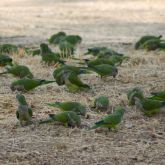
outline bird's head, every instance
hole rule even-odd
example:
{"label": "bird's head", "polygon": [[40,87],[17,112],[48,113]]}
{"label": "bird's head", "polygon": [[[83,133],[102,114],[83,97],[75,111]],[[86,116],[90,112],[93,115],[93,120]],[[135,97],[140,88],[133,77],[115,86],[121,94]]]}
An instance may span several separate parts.
{"label": "bird's head", "polygon": [[82,38],[80,36],[76,35],[75,38],[78,44],[82,42]]}
{"label": "bird's head", "polygon": [[66,33],[64,32],[59,32],[55,35],[58,36],[60,37],[61,36],[66,36]]}
{"label": "bird's head", "polygon": [[39,79],[40,85],[42,85],[47,84],[55,82],[56,81],[52,81],[41,79],[40,81]]}
{"label": "bird's head", "polygon": [[132,90],[128,91],[127,97],[129,101],[130,106],[131,105],[135,105],[135,97],[140,99],[144,99],[143,91],[139,88],[137,87],[133,88]]}
{"label": "bird's head", "polygon": [[115,113],[123,115],[125,112],[126,111],[124,107],[120,106],[117,106],[115,109]]}
{"label": "bird's head", "polygon": [[115,78],[116,77],[118,73],[118,69],[115,67],[114,66],[112,73],[113,78]]}
{"label": "bird's head", "polygon": [[46,53],[51,52],[51,51],[47,44],[43,43],[40,44],[41,54],[42,54]]}

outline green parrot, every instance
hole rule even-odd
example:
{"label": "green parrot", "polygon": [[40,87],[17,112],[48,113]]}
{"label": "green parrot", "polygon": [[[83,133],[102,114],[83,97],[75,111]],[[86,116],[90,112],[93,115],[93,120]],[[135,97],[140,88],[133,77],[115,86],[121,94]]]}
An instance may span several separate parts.
{"label": "green parrot", "polygon": [[54,79],[55,79],[57,84],[60,85],[64,85],[65,83],[65,81],[64,80],[66,75],[72,72],[73,72],[78,75],[79,74],[87,74],[90,72],[86,69],[89,69],[84,67],[79,67],[68,65],[63,65],[54,70],[53,75]]}
{"label": "green parrot", "polygon": [[51,81],[40,79],[36,79],[22,78],[24,79],[17,80],[13,82],[12,83],[10,87],[12,91],[18,90],[19,91],[29,91],[37,87],[42,85],[52,83],[56,81]]}
{"label": "green parrot", "polygon": [[163,107],[165,110],[165,101],[154,100],[150,99],[140,99],[136,97],[135,98],[135,103],[136,107],[143,111],[145,115],[149,117],[153,116],[153,115],[158,113]]}
{"label": "green parrot", "polygon": [[80,79],[76,73],[72,72],[70,73],[68,73],[64,74],[64,78],[65,76],[64,81],[66,86],[70,92],[75,92],[83,90],[89,90],[90,88],[90,86],[88,85],[83,83]]}
{"label": "green parrot", "polygon": [[117,106],[119,107],[116,107],[114,112],[113,113],[113,114],[108,115],[99,121],[95,123],[92,127],[89,128],[91,129],[95,129],[100,127],[104,127],[110,129],[108,130],[115,129],[116,129],[116,127],[122,120],[125,110],[123,107]]}
{"label": "green parrot", "polygon": [[18,47],[12,44],[2,44],[4,45],[0,45],[0,53],[8,53],[17,52],[18,51]]}
{"label": "green parrot", "polygon": [[104,58],[98,58],[96,59],[91,61],[88,59],[84,59],[84,60],[88,67],[92,67],[98,65],[104,64],[115,65],[111,60]]}
{"label": "green parrot", "polygon": [[137,41],[135,45],[135,49],[141,49],[141,46],[147,41],[154,39],[161,39],[162,37],[162,35],[158,36],[157,36],[147,35],[149,36],[144,36],[139,39],[139,41]]}
{"label": "green parrot", "polygon": [[13,62],[12,58],[7,55],[1,55],[0,53],[0,66],[2,67],[8,65],[12,65],[12,60]]}
{"label": "green parrot", "polygon": [[129,103],[129,105],[135,105],[135,99],[133,98],[138,97],[140,99],[144,99],[144,95],[142,90],[140,88],[136,87],[128,91],[127,96]]}
{"label": "green parrot", "polygon": [[65,84],[65,79],[68,74],[72,72],[73,71],[66,70],[62,70],[59,68],[57,69],[53,72],[53,75],[56,82],[59,86],[61,86]]}
{"label": "green parrot", "polygon": [[30,124],[31,122],[32,117],[33,113],[32,109],[29,107],[24,96],[25,95],[19,94],[16,95],[16,99],[17,99],[19,104],[18,109],[16,112],[16,116],[17,118],[20,122],[21,126],[24,126]]}
{"label": "green parrot", "polygon": [[45,63],[49,65],[52,64],[60,63],[64,64],[64,61],[60,59],[60,55],[61,54],[52,52],[50,48],[49,48],[47,44],[43,43],[41,44],[40,45],[41,51],[42,61],[46,62]]}
{"label": "green parrot", "polygon": [[6,67],[6,71],[2,73],[0,73],[0,75],[7,74],[11,74],[17,77],[24,78],[25,77],[29,78],[33,78],[33,75],[27,66],[19,65],[12,65],[14,66]]}
{"label": "green parrot", "polygon": [[56,121],[64,124],[67,126],[72,127],[76,127],[74,126],[80,127],[81,123],[81,119],[75,112],[71,111],[67,111],[57,114],[49,114],[49,119],[38,122],[40,123],[38,124],[51,123]]}
{"label": "green parrot", "polygon": [[96,108],[96,110],[101,111],[107,111],[110,103],[109,104],[109,100],[108,97],[104,96],[101,96],[97,98],[94,100],[94,108]]}
{"label": "green parrot", "polygon": [[127,56],[121,56],[115,55],[111,55],[107,60],[111,61],[114,65],[115,63],[115,66],[117,66],[121,65],[124,60],[128,60],[130,58]]}
{"label": "green parrot", "polygon": [[118,56],[122,58],[124,55],[124,54],[119,53],[113,50],[110,49],[105,52],[102,52],[97,55],[98,58],[110,58],[112,56],[117,56],[118,58]]}
{"label": "green parrot", "polygon": [[97,65],[95,66],[89,67],[89,69],[95,72],[101,76],[101,78],[111,76],[113,76],[114,79],[116,77],[118,73],[118,69],[114,66],[107,64],[99,64],[101,65]]}
{"label": "green parrot", "polygon": [[65,39],[66,33],[64,32],[59,32],[51,36],[48,40],[50,44],[53,44],[58,45],[61,41],[64,37]]}
{"label": "green parrot", "polygon": [[92,54],[90,55],[97,56],[99,58],[106,58],[112,55],[121,56],[123,56],[123,54],[121,54],[113,50],[106,47],[93,47],[95,48],[90,48],[89,47],[88,52],[85,53],[85,55]]}
{"label": "green parrot", "polygon": [[165,90],[163,90],[159,92],[153,92],[150,94],[154,95],[148,98],[150,99],[162,101],[165,101]]}
{"label": "green parrot", "polygon": [[91,61],[87,59],[84,59],[88,67],[90,67],[102,64],[108,64],[113,66],[117,66],[122,64],[123,60],[128,59],[130,58],[126,56],[122,56],[112,55],[106,58],[98,58],[94,60]]}
{"label": "green parrot", "polygon": [[161,40],[159,39],[152,39],[147,41],[142,45],[139,47],[142,49],[147,49],[145,50],[150,51],[155,50],[160,48],[160,44]]}
{"label": "green parrot", "polygon": [[85,106],[84,106],[81,104],[77,102],[56,102],[52,103],[47,103],[47,105],[59,108],[63,111],[74,111],[76,114],[85,116],[86,112],[86,110]]}

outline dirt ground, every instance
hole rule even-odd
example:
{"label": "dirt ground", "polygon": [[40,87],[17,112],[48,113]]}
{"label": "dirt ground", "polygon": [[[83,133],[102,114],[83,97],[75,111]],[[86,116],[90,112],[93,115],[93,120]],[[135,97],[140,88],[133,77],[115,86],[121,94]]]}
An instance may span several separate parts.
{"label": "dirt ground", "polygon": [[[4,165],[23,165],[27,164],[34,165],[53,165],[57,164],[64,165],[120,165],[135,165],[133,164],[144,165],[148,164],[157,165],[165,165],[165,113],[161,113],[151,118],[146,118],[137,108],[128,106],[126,94],[128,90],[136,86],[141,87],[144,91],[145,95],[149,96],[150,92],[165,89],[165,52],[161,51],[148,52],[144,51],[134,51],[134,42],[141,36],[146,34],[165,35],[165,6],[162,0],[127,0],[69,0],[35,0],[35,2],[31,0],[12,0],[8,1],[0,0],[0,43],[10,43],[28,45],[38,45],[42,42],[45,42],[51,34],[61,31],[82,36],[83,41],[77,53],[82,55],[87,48],[93,46],[106,46],[130,56],[130,61],[123,63],[119,70],[119,74],[116,80],[109,78],[106,82],[102,80],[95,74],[85,76],[81,76],[83,80],[90,85],[92,89],[88,92],[84,92],[73,94],[68,92],[65,87],[60,87],[55,83],[40,87],[32,91],[25,94],[28,102],[32,107],[34,111],[33,124],[27,127],[20,127],[16,118],[15,113],[18,105],[15,98],[15,93],[11,92],[10,87],[11,82],[17,79],[9,75],[0,77],[0,164]],[[123,121],[118,128],[118,132],[107,132],[105,129],[100,132],[88,131],[85,129],[70,129],[60,125],[50,124],[38,125],[37,121],[43,118],[46,118],[48,113],[55,113],[60,110],[46,106],[45,103],[53,101],[78,101],[87,106],[88,112],[90,119],[82,118],[82,125],[91,125],[106,114],[93,112],[90,107],[94,98],[101,95],[108,95],[112,106],[123,105],[127,106]],[[52,73],[55,67],[48,67],[41,64],[41,58],[18,54],[12,55],[14,61],[28,66],[37,78],[53,79]],[[0,68],[1,73],[4,68]]]}

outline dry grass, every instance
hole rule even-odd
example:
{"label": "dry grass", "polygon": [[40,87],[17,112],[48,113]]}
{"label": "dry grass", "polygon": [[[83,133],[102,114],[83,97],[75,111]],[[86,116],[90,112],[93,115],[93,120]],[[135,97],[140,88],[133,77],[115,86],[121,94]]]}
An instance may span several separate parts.
{"label": "dry grass", "polygon": [[[137,163],[152,164],[164,164],[165,145],[164,140],[165,125],[164,114],[162,113],[152,118],[146,118],[140,111],[133,107],[128,107],[127,102],[126,94],[128,90],[136,86],[140,86],[148,96],[151,91],[163,89],[165,88],[165,67],[164,62],[165,56],[165,52],[155,52],[135,51],[131,49],[132,45],[129,47],[131,54],[127,54],[131,57],[129,61],[124,63],[119,69],[119,74],[116,80],[109,78],[109,81],[103,82],[98,76],[94,74],[87,76],[82,76],[83,80],[91,85],[92,89],[88,92],[77,93],[77,94],[68,93],[66,87],[60,87],[55,84],[40,87],[30,92],[25,94],[27,100],[34,110],[34,124],[28,127],[21,127],[19,126],[15,116],[15,112],[17,108],[17,103],[15,98],[15,94],[11,92],[9,88],[10,84],[15,78],[9,75],[1,77],[0,96],[0,107],[1,111],[0,122],[1,133],[0,140],[0,156],[2,164],[54,164],[54,162],[61,164],[133,164]],[[55,113],[59,110],[45,105],[46,102],[57,101],[78,101],[87,106],[90,117],[89,119],[82,119],[82,125],[89,126],[106,114],[98,114],[90,110],[90,105],[92,104],[92,100],[99,95],[107,95],[111,102],[112,106],[120,105],[124,104],[127,108],[127,110],[123,121],[119,127],[117,133],[109,132],[103,130],[96,133],[93,131],[87,131],[85,129],[69,129],[59,125],[38,125],[37,122],[39,119],[47,117],[47,113]],[[39,56],[33,57],[20,54],[13,54],[14,61],[15,61],[28,66],[37,78],[53,79],[52,74],[54,67],[49,67],[41,65]]]}
{"label": "dry grass", "polygon": [[[130,60],[119,67],[119,74],[115,81],[111,77],[106,82],[101,80],[96,74],[82,76],[83,80],[90,85],[92,89],[88,92],[84,92],[73,94],[68,92],[65,87],[59,87],[56,83],[43,86],[25,94],[28,102],[32,107],[34,111],[34,124],[27,127],[20,127],[16,118],[15,113],[18,106],[15,97],[15,93],[11,92],[10,87],[11,82],[16,79],[9,74],[0,78],[0,164],[18,165],[31,164],[47,165],[51,164],[70,165],[86,165],[90,164],[99,165],[123,164],[127,165],[138,164],[142,165],[149,164],[158,165],[156,164],[165,165],[165,147],[165,114],[161,113],[151,118],[144,117],[142,113],[134,107],[129,107],[126,96],[127,91],[136,86],[142,87],[147,97],[151,91],[165,89],[165,52],[155,52],[135,51],[132,44],[139,36],[150,33],[165,35],[164,28],[164,5],[162,5],[163,0],[157,0],[157,2],[150,0],[143,1],[141,0],[135,1],[125,0],[124,2],[120,0],[111,1],[105,0],[89,1],[84,1],[58,2],[58,7],[49,0],[48,4],[41,0],[31,1],[13,0],[9,2],[5,1],[0,1],[1,8],[0,12],[2,17],[0,30],[3,36],[8,36],[9,38],[1,38],[0,42],[5,42],[33,44],[44,40],[54,33],[63,30],[71,34],[77,34],[83,37],[83,42],[78,52],[81,58],[87,47],[95,45],[107,46],[124,53],[130,56]],[[89,126],[106,114],[97,114],[90,109],[93,99],[100,95],[107,95],[109,98],[113,107],[120,104],[125,105],[127,110],[124,116],[123,122],[119,125],[117,133],[111,132],[104,130],[96,132],[78,128],[70,129],[60,125],[48,124],[39,126],[37,122],[39,119],[47,117],[47,113],[55,113],[60,110],[46,106],[45,103],[53,101],[78,101],[87,106],[89,119],[82,118],[82,126]],[[28,66],[37,78],[53,79],[52,72],[56,69],[52,66],[45,66],[41,64],[41,58],[38,56],[27,56],[20,52],[12,55],[14,62]],[[26,37],[11,38],[9,37],[15,35],[26,35]],[[0,72],[4,70],[0,67]]]}

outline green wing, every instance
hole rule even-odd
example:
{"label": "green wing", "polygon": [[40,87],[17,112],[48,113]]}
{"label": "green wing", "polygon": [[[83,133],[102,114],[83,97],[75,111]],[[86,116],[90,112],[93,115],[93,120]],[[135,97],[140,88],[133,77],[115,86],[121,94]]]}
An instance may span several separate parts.
{"label": "green wing", "polygon": [[70,83],[71,83],[79,87],[90,88],[88,85],[83,83],[76,74],[72,73],[71,73],[68,79],[69,79]]}
{"label": "green wing", "polygon": [[151,93],[153,96],[149,98],[155,100],[165,101],[165,90],[161,90],[163,91],[157,92],[153,93],[155,92]]}

